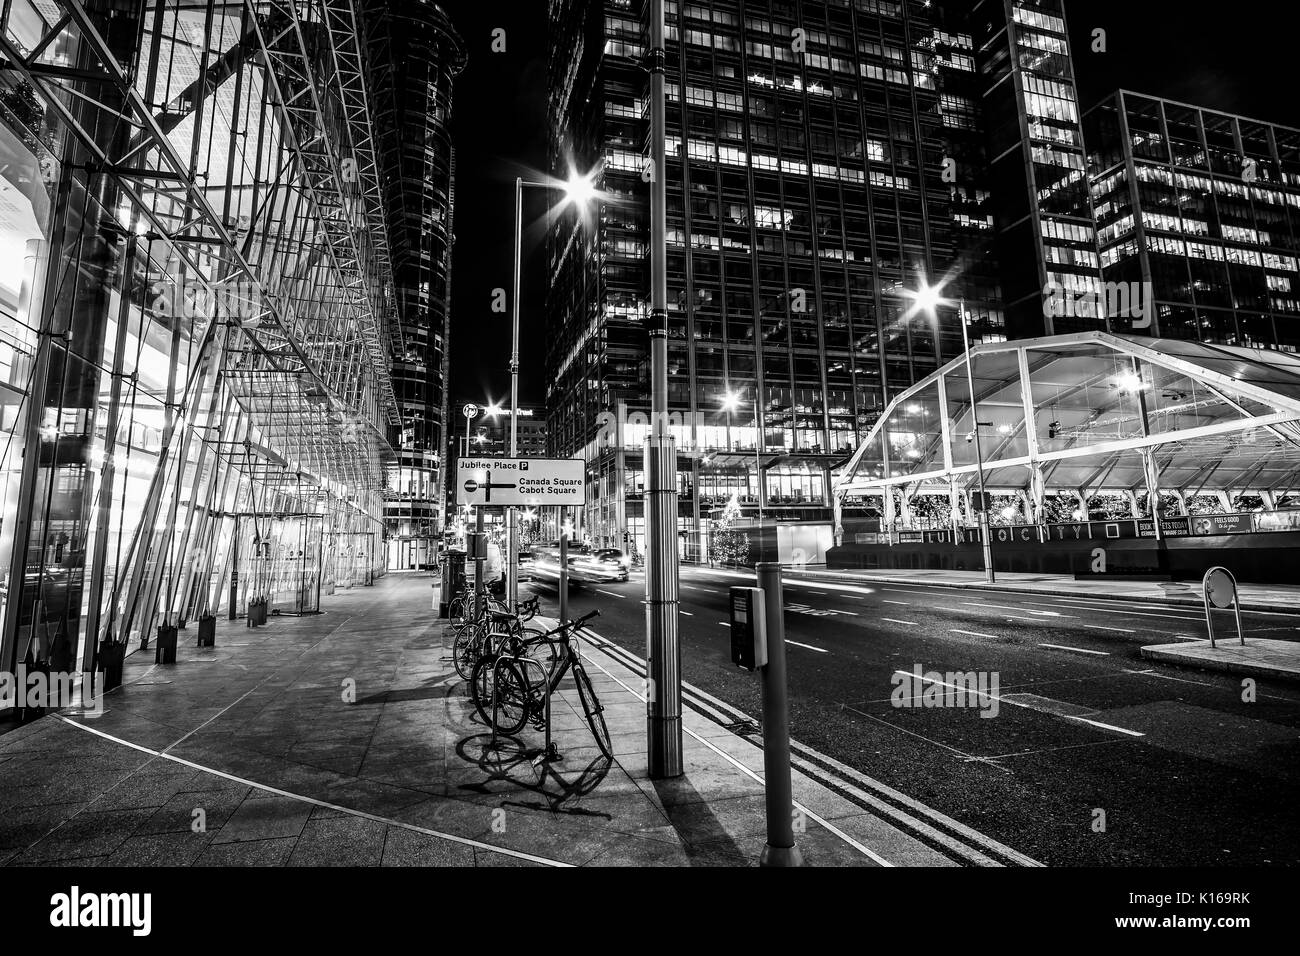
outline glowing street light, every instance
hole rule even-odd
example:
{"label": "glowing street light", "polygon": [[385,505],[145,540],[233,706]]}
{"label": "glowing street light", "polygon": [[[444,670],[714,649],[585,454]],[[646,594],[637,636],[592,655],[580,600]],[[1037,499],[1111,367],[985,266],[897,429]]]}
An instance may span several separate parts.
{"label": "glowing street light", "polygon": [[[509,413],[510,421],[509,454],[512,459],[518,456],[518,391],[520,340],[520,297],[523,219],[523,189],[527,187],[561,191],[564,197],[560,207],[574,204],[584,216],[589,205],[601,196],[595,184],[601,172],[600,167],[581,175],[571,164],[567,181],[552,180],[548,182],[525,181],[522,177],[516,177],[513,264],[512,327],[510,366],[511,386]],[[518,554],[517,509],[511,506],[507,511],[507,533],[508,561],[507,582],[509,607],[514,608],[518,601]],[[560,577],[561,617],[567,615],[567,563],[562,562]],[[494,402],[487,414],[496,416],[507,411]]]}
{"label": "glowing street light", "polygon": [[[755,475],[757,498],[757,515],[761,527],[763,513],[763,503],[761,464],[761,454],[763,447],[763,431],[759,416],[757,384],[756,386],[753,412],[756,436],[755,447],[755,461],[756,471]],[[741,397],[739,393],[728,390],[723,397],[721,405],[724,411],[733,412],[738,411],[741,405]]]}
{"label": "glowing street light", "polygon": [[[970,343],[967,328],[967,314],[963,298],[959,301],[968,388],[971,402],[972,425],[976,454],[981,506],[979,510],[982,544],[986,581],[992,584],[995,580],[995,571],[993,565],[988,513],[989,499],[986,491],[976,392],[974,386]],[[938,339],[938,306],[952,303],[942,297],[942,283],[931,285],[923,280],[918,290],[905,290],[904,295],[911,299],[913,304],[903,317],[905,322],[922,311],[928,315],[935,326],[936,340]]]}

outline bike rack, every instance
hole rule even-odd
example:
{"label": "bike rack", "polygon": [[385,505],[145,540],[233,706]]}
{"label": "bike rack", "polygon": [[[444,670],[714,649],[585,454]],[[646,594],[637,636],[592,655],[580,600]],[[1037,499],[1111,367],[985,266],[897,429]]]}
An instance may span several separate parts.
{"label": "bike rack", "polygon": [[562,759],[551,740],[551,685],[545,667],[538,661],[522,656],[501,656],[494,663],[492,704],[490,713],[492,726],[491,746],[495,747],[498,735],[495,720],[497,705],[497,691],[500,665],[507,660],[525,665],[525,681],[526,679],[526,665],[530,664],[540,669],[545,696],[545,744],[540,757],[533,762],[548,762]]}
{"label": "bike rack", "polygon": [[1212,620],[1211,605],[1220,609],[1225,609],[1231,606],[1234,610],[1240,645],[1244,646],[1244,634],[1241,623],[1239,594],[1235,577],[1226,567],[1216,566],[1209,569],[1203,577],[1203,596],[1207,629],[1212,649],[1216,647],[1215,634]]}

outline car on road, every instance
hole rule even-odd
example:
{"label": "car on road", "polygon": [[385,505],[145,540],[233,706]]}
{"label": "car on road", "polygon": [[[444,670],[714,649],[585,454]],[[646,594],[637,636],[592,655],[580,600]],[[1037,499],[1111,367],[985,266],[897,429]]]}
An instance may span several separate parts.
{"label": "car on road", "polygon": [[630,557],[621,550],[612,548],[600,549],[593,552],[593,556],[606,563],[610,563],[617,564],[625,573],[630,571],[632,563]]}
{"label": "car on road", "polygon": [[577,555],[571,562],[571,572],[578,580],[589,581],[627,581],[629,577],[629,568],[630,564],[620,551],[612,549],[603,549],[590,553]]}

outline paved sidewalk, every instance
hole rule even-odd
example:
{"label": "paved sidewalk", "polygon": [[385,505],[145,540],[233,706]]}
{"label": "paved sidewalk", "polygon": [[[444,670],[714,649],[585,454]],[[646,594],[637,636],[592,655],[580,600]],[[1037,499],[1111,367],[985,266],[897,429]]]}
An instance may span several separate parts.
{"label": "paved sidewalk", "polygon": [[1261,677],[1296,681],[1300,681],[1300,643],[1288,641],[1248,638],[1243,646],[1234,633],[1216,640],[1217,646],[1212,648],[1208,639],[1142,647],[1141,654],[1145,658],[1175,665]]}
{"label": "paved sidewalk", "polygon": [[[828,569],[817,567],[800,569],[799,574],[848,583],[879,583],[918,584],[968,589],[1047,594],[1055,596],[1081,596],[1138,602],[1157,602],[1175,606],[1204,607],[1201,582],[1102,580],[1077,580],[1072,575],[1011,572],[997,572],[995,584],[986,583],[983,571]],[[1242,610],[1300,614],[1300,585],[1260,585],[1241,583],[1239,591]]]}
{"label": "paved sidewalk", "polygon": [[[617,759],[601,758],[586,726],[570,679],[555,704],[554,737],[564,760],[540,770],[528,760],[542,736],[530,730],[493,751],[450,664],[445,628],[431,616],[429,577],[391,574],[375,585],[327,597],[321,616],[272,618],[263,629],[220,620],[215,648],[194,648],[194,628],[183,631],[176,665],[154,666],[151,652],[128,657],[124,686],[106,696],[102,715],[53,714],[0,737],[0,862],[16,865],[754,865],[765,841],[761,748],[693,709],[684,717],[686,775],[670,782],[647,780],[643,704],[635,660],[587,645],[589,669],[608,718]],[[909,825],[890,797],[849,800],[853,788],[824,786],[812,762],[794,774],[802,850],[809,865],[938,865],[1031,862],[954,824],[943,833]]]}

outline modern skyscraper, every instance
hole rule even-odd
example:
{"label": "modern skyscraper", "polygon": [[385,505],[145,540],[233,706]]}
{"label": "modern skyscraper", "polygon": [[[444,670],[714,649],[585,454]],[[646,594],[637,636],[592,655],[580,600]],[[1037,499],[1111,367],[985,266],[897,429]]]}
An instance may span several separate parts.
{"label": "modern skyscraper", "polygon": [[[671,408],[680,413],[678,474],[685,553],[689,556],[705,520],[735,496],[748,518],[829,524],[830,476],[896,393],[962,350],[956,301],[966,297],[976,339],[1006,335],[991,244],[993,216],[978,117],[980,97],[997,72],[976,74],[975,43],[961,18],[931,4],[873,0],[706,0],[668,5],[668,209]],[[612,544],[630,530],[636,548],[643,547],[641,447],[649,404],[645,319],[647,212],[642,11],[634,0],[553,0],[550,7],[549,71],[552,173],[597,169],[604,199],[590,215],[566,208],[552,221],[549,235],[550,443],[557,455],[583,454],[590,464],[585,534]],[[1029,228],[1010,220],[1000,232],[1011,238],[1019,229],[1053,250],[1062,181],[1079,172],[1071,198],[1087,197],[1078,136],[1058,131],[1065,107],[1034,99],[1036,126],[1013,125],[995,145],[1019,153],[1004,163],[1009,175],[1022,153],[1053,173],[1032,190],[1019,178],[1017,200],[1034,219]],[[1006,96],[1067,98],[1062,89],[1043,87],[1024,55],[1016,63]],[[947,299],[935,316],[919,311],[907,292],[942,281]],[[1019,3],[1001,9],[984,47],[1011,42],[1005,22],[1038,5]],[[1045,14],[1023,42],[1031,47],[1059,26]],[[1071,165],[1038,145],[1040,135],[1079,159]],[[1038,312],[1048,270],[1031,268]],[[1079,246],[1088,245],[1090,219],[1079,223]]]}
{"label": "modern skyscraper", "polygon": [[1121,90],[1093,108],[1084,116],[1093,202],[1096,208],[1103,276],[1110,283],[1121,283],[1153,298],[1147,325],[1123,323],[1115,330],[1223,344],[1298,350],[1300,338],[1300,130]]}
{"label": "modern skyscraper", "polygon": [[1095,315],[1056,315],[1045,300],[1045,290],[1057,288],[1076,297],[1097,292],[1099,268],[1094,219],[1090,204],[1083,136],[1063,0],[978,0],[969,16],[983,91],[980,121],[984,128],[988,166],[984,180],[991,196],[996,230],[995,250],[1005,306],[1007,334],[1011,339],[1103,328],[1104,322]]}
{"label": "modern skyscraper", "polygon": [[375,0],[368,9],[369,48],[376,91],[379,152],[384,178],[401,353],[394,356],[393,381],[401,416],[400,429],[393,442],[399,458],[391,470],[385,513],[389,537],[389,566],[394,569],[425,568],[433,562],[440,530],[444,435],[448,413],[446,389],[451,289],[450,271],[454,201],[454,154],[449,135],[454,78],[467,61],[464,46],[444,8],[431,0]]}

